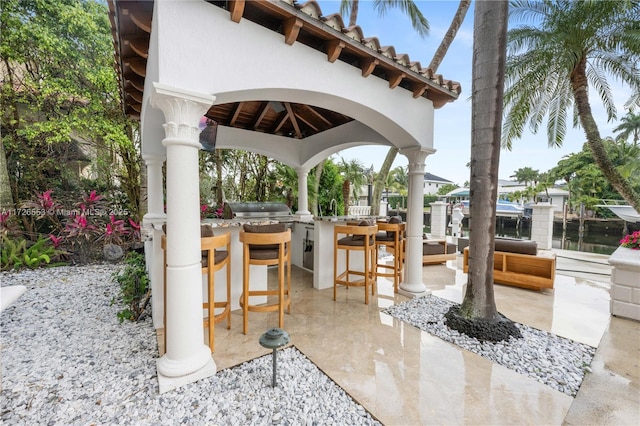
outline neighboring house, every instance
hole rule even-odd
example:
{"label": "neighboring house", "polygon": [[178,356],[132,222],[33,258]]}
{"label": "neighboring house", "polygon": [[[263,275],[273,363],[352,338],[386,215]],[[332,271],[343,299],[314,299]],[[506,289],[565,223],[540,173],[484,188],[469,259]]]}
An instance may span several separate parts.
{"label": "neighboring house", "polygon": [[[498,194],[500,195],[504,194],[508,194],[519,191],[523,191],[527,189],[527,185],[521,182],[498,179]],[[532,183],[530,186],[534,184]]]}
{"label": "neighboring house", "polygon": [[561,212],[565,203],[569,200],[570,192],[567,190],[559,188],[548,188],[546,192],[544,191],[540,192],[536,194],[536,201],[547,201],[554,206],[554,211],[558,211]]}
{"label": "neighboring house", "polygon": [[454,184],[454,182],[429,173],[424,173],[423,193],[426,195],[434,195],[438,193],[439,188],[447,184]]}

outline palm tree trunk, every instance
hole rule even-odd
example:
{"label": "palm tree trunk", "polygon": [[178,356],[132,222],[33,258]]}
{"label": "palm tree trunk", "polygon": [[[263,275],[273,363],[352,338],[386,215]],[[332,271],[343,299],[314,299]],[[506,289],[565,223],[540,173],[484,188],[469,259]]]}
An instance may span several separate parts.
{"label": "palm tree trunk", "polygon": [[323,160],[316,166],[315,173],[314,189],[315,199],[312,206],[312,213],[314,216],[318,216],[319,197],[320,181],[324,166],[325,161]]}
{"label": "palm tree trunk", "polygon": [[585,132],[587,138],[587,142],[591,150],[594,160],[607,180],[613,187],[635,210],[640,212],[640,196],[620,174],[610,160],[607,154],[596,123],[593,117],[587,93],[586,58],[583,56],[571,75],[572,88],[581,124]]}
{"label": "palm tree trunk", "polygon": [[506,57],[506,35],[508,15],[508,2],[479,1],[475,4],[472,91],[472,129],[470,191],[470,239],[469,250],[470,256],[467,289],[460,311],[462,318],[495,321],[499,319],[495,303],[493,288],[493,274],[496,208],[503,102],[503,92]]}
{"label": "palm tree trunk", "polygon": [[391,147],[387,153],[387,154],[379,172],[376,176],[374,183],[374,187],[372,203],[372,212],[375,216],[380,214],[380,200],[382,192],[386,185],[386,181],[392,165],[396,157],[399,150],[395,147]]}
{"label": "palm tree trunk", "polygon": [[461,0],[459,4],[458,8],[450,25],[431,61],[428,67],[435,73],[440,65],[455,37],[463,21],[470,6],[471,0]]}
{"label": "palm tree trunk", "polygon": [[[471,0],[461,0],[459,4],[458,8],[446,33],[436,51],[428,67],[435,73],[443,60],[449,48],[456,36],[458,31],[464,20],[470,5]],[[379,172],[375,182],[374,191],[374,203],[375,208],[372,207],[372,211],[379,213],[379,199],[386,181],[392,164],[398,152],[398,148],[391,147]],[[389,158],[391,159],[388,167],[385,170],[385,164]]]}
{"label": "palm tree trunk", "polygon": [[353,0],[351,4],[351,6],[349,24],[350,27],[356,25],[357,18],[358,16],[358,12],[359,0]]}

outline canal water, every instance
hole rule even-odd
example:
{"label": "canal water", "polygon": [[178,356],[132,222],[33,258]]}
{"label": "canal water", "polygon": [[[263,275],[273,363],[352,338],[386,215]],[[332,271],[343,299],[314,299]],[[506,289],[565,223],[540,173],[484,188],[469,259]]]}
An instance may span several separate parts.
{"label": "canal water", "polygon": [[[567,228],[563,234],[562,222],[555,220],[552,241],[552,248],[609,255],[619,247],[619,242],[627,232],[632,232],[640,229],[640,224],[625,223],[621,220],[584,220],[584,230],[581,234],[579,220],[567,221]],[[530,220],[523,220],[519,222],[514,219],[498,218],[496,225],[496,235],[527,240],[531,238]],[[463,236],[469,236],[468,220],[463,221]],[[425,232],[429,232],[428,225]]]}

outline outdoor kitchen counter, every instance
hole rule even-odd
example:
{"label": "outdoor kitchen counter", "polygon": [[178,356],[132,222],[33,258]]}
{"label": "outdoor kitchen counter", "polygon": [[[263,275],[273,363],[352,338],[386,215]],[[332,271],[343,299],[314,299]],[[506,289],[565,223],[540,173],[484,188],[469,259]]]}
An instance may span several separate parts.
{"label": "outdoor kitchen counter", "polygon": [[[333,287],[334,274],[333,266],[334,234],[334,227],[349,222],[376,218],[372,216],[326,216],[316,217],[312,220],[302,220],[292,217],[284,219],[250,218],[218,219],[203,219],[201,223],[211,225],[215,236],[227,232],[231,232],[231,310],[240,309],[239,300],[242,290],[242,265],[243,247],[239,239],[239,232],[244,224],[270,224],[282,222],[292,224],[292,263],[313,273],[313,287],[319,290]],[[164,219],[155,219],[145,219],[143,227],[143,237],[146,242],[146,254],[153,294],[159,296],[152,299],[154,314],[154,328],[163,328],[162,320],[164,307],[162,303],[164,291],[163,278],[163,254],[160,244]],[[267,289],[267,267],[252,265],[250,271],[252,287],[256,289]],[[215,274],[215,294],[220,298],[224,297],[226,290],[226,271],[223,269]],[[303,265],[306,239],[312,242],[313,258],[312,267]],[[206,276],[203,276],[203,297],[206,297]],[[339,258],[339,268],[344,268],[344,258]],[[354,256],[356,265],[358,257]],[[256,304],[261,302],[255,299]]]}
{"label": "outdoor kitchen counter", "polygon": [[[314,223],[314,265],[325,265],[321,268],[315,268],[313,279],[314,288],[320,290],[333,287],[334,277],[334,227],[337,225],[344,225],[348,222],[358,222],[362,220],[377,219],[382,219],[375,216],[324,216],[320,217],[316,217]],[[350,256],[354,267],[358,269],[358,264],[364,264],[363,260],[362,253],[355,253]],[[345,267],[345,260],[344,253],[340,253],[338,260],[338,267],[341,272]]]}

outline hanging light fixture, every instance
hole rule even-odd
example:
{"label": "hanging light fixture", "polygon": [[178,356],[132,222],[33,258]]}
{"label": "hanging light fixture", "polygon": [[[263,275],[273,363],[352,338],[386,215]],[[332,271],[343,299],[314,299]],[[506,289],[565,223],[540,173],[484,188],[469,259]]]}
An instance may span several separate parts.
{"label": "hanging light fixture", "polygon": [[201,144],[201,149],[210,152],[214,152],[216,143],[218,123],[216,121],[209,119],[206,120],[206,125],[199,135],[199,141]]}

